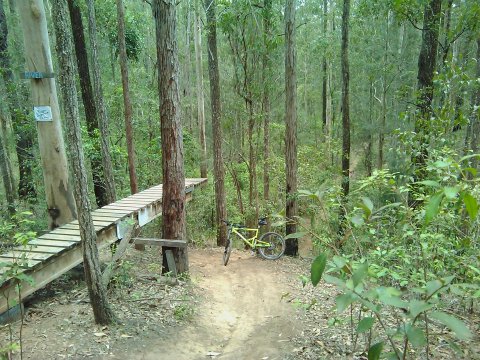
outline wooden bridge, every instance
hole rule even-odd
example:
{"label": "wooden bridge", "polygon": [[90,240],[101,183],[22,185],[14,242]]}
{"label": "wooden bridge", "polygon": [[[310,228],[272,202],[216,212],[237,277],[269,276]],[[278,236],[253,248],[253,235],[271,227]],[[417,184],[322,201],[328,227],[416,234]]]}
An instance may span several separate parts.
{"label": "wooden bridge", "polygon": [[[0,263],[19,263],[23,269],[23,273],[33,279],[33,283],[23,281],[20,288],[20,295],[22,300],[27,296],[46,285],[83,261],[82,249],[78,221],[75,220],[28,242],[28,246],[19,246],[6,253],[0,255]],[[137,221],[140,228],[162,214],[162,186],[161,184],[93,211],[92,216],[97,235],[97,242],[99,249],[113,243],[122,238],[132,221]],[[0,286],[0,314],[6,311],[12,303],[19,300],[19,295],[13,279],[7,279]],[[187,201],[191,199],[194,188],[206,183],[207,179],[200,178],[198,179],[185,179]],[[0,269],[0,276],[5,273],[5,267]]]}

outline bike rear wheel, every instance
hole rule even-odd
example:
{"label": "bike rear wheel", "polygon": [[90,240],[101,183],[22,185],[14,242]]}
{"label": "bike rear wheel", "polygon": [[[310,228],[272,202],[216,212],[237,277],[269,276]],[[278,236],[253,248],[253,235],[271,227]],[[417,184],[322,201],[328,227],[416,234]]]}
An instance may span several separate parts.
{"label": "bike rear wheel", "polygon": [[226,244],[223,256],[223,261],[225,267],[228,263],[229,259],[232,249],[232,242],[231,238],[229,238],[226,240]]}
{"label": "bike rear wheel", "polygon": [[279,258],[284,254],[285,248],[285,242],[284,238],[280,235],[276,233],[272,232],[268,232],[263,235],[259,240],[259,242],[264,242],[269,244],[269,246],[259,246],[258,248],[260,255],[264,258],[268,260],[275,260]]}

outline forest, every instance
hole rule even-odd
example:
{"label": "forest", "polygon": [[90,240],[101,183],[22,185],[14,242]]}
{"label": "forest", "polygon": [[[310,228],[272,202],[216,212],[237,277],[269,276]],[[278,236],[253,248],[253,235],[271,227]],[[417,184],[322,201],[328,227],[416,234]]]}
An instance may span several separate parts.
{"label": "forest", "polygon": [[[268,217],[267,228],[283,235],[286,241],[285,258],[298,258],[303,243],[312,243],[307,272],[292,274],[310,291],[327,285],[335,288],[327,326],[348,325],[345,331],[354,349],[341,358],[353,358],[358,344],[365,359],[468,358],[478,357],[480,278],[479,226],[480,114],[480,3],[476,0],[181,0],[0,0],[0,209],[0,252],[5,252],[78,218],[83,251],[85,278],[96,324],[112,324],[117,318],[108,303],[108,291],[102,283],[95,230],[90,211],[163,183],[162,217],[151,230],[159,239],[184,239],[194,248],[224,247],[228,231],[222,219],[255,227],[261,217]],[[208,184],[185,206],[185,178],[208,178]],[[24,282],[18,268],[0,260],[2,283],[8,276]],[[179,273],[189,270],[186,249],[172,249]],[[443,358],[436,349],[441,341],[450,349]],[[3,353],[17,351],[1,345]],[[164,272],[169,271],[163,251]],[[443,341],[439,332],[450,335]]]}

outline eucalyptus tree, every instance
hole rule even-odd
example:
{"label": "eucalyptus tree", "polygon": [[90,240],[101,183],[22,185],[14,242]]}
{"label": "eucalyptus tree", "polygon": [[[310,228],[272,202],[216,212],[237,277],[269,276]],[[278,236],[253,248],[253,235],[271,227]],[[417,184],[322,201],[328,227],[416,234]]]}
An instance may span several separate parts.
{"label": "eucalyptus tree", "polygon": [[213,144],[214,171],[214,182],[216,215],[217,237],[217,245],[224,246],[227,238],[227,232],[226,227],[222,220],[227,219],[226,203],[225,184],[224,180],[225,176],[225,172],[222,151],[222,133],[220,91],[220,81],[219,66],[217,50],[217,30],[216,7],[216,0],[205,0],[204,5],[205,5],[207,22],[207,47],[210,87]]}
{"label": "eucalyptus tree", "polygon": [[[285,120],[286,126],[285,139],[286,149],[285,153],[286,192],[286,216],[287,220],[286,231],[287,235],[295,233],[297,228],[296,224],[298,212],[298,206],[296,198],[297,186],[297,107],[296,68],[295,29],[296,0],[286,0],[285,9],[285,111]],[[298,238],[291,238],[286,240],[286,247],[285,254],[293,256],[296,256],[298,252]]]}
{"label": "eucalyptus tree", "polygon": [[344,208],[345,204],[345,200],[349,193],[350,187],[350,159],[351,153],[350,130],[350,102],[349,97],[350,89],[349,85],[350,79],[349,54],[349,34],[350,4],[350,0],[343,0],[342,22],[341,31],[342,32],[341,51],[342,90],[342,175],[342,179],[341,184],[343,197],[340,212],[340,234],[342,235],[344,231],[345,212]]}
{"label": "eucalyptus tree", "polygon": [[[186,233],[185,192],[185,179],[183,157],[183,144],[178,86],[178,53],[176,35],[176,0],[153,0],[152,5],[156,28],[159,98],[162,150],[163,180],[162,215],[162,234],[164,239],[185,239]],[[166,259],[166,250],[172,250],[178,272],[180,273],[188,271],[188,257],[186,248],[173,248],[163,247],[163,263],[164,273],[169,271]]]}
{"label": "eucalyptus tree", "polygon": [[89,199],[87,176],[84,158],[75,78],[76,74],[70,28],[67,12],[67,5],[65,0],[52,0],[53,9],[52,16],[56,38],[56,50],[59,63],[59,82],[63,101],[70,159],[72,164],[75,201],[78,209],[78,219],[82,243],[84,270],[90,301],[94,313],[95,323],[107,325],[115,321],[115,316],[108,303],[106,289],[101,280],[101,271],[98,250],[96,242],[97,237],[91,214],[91,207]]}
{"label": "eucalyptus tree", "polygon": [[90,45],[93,83],[93,88],[95,96],[95,102],[97,111],[100,130],[100,139],[102,159],[105,183],[109,203],[116,201],[116,194],[114,177],[109,140],[108,119],[103,94],[103,90],[97,44],[97,30],[95,14],[95,6],[93,0],[86,0],[87,5],[88,29]]}
{"label": "eucalyptus tree", "polygon": [[[255,217],[258,218],[259,207],[257,181],[257,148],[258,136],[255,140],[256,130],[260,128],[256,111],[260,104],[261,94],[259,80],[260,76],[259,72],[260,68],[257,64],[261,61],[261,53],[260,49],[263,44],[263,39],[257,35],[261,32],[261,23],[259,13],[259,9],[248,1],[238,1],[225,8],[222,17],[222,28],[227,37],[229,46],[231,50],[234,74],[234,90],[244,103],[245,109],[244,115],[247,119],[246,133],[248,144],[248,158],[245,162],[248,168],[249,180],[249,188],[248,197],[250,207],[255,207]],[[237,154],[240,158],[245,159],[241,150],[236,149]],[[239,125],[243,126],[243,120]]]}
{"label": "eucalyptus tree", "polygon": [[91,80],[89,62],[84,32],[84,28],[81,10],[77,0],[68,0],[69,13],[74,45],[82,99],[86,120],[87,132],[90,140],[93,144],[94,152],[89,158],[92,169],[93,187],[97,206],[101,207],[107,205],[109,201],[106,190],[106,182],[104,178],[104,174],[102,162],[100,154],[100,145],[98,135],[99,130],[97,110]]}
{"label": "eucalyptus tree", "polygon": [[133,136],[132,115],[132,106],[130,97],[127,54],[125,38],[125,14],[123,0],[116,0],[118,33],[118,45],[121,73],[124,105],[125,127],[125,134],[127,146],[129,179],[130,181],[130,191],[132,195],[138,192],[138,186],[135,163],[135,153]]}
{"label": "eucalyptus tree", "polygon": [[197,100],[197,120],[199,131],[199,137],[201,156],[200,174],[202,178],[207,178],[207,149],[206,145],[205,122],[204,94],[203,77],[203,59],[201,41],[201,27],[200,8],[198,0],[195,1],[194,20],[194,35],[195,57]]}
{"label": "eucalyptus tree", "polygon": [[272,49],[272,20],[273,16],[272,9],[272,0],[264,0],[263,5],[263,43],[262,66],[263,97],[262,102],[262,109],[264,122],[263,127],[264,134],[263,139],[264,143],[263,150],[263,161],[264,165],[263,170],[263,196],[264,200],[268,201],[270,197],[270,147],[269,143],[270,143],[269,131],[271,112],[270,88],[272,83],[272,66],[270,50]]}
{"label": "eucalyptus tree", "polygon": [[441,9],[442,0],[430,0],[425,4],[422,33],[422,41],[418,59],[417,88],[418,95],[416,101],[418,112],[415,118],[415,132],[418,138],[418,149],[412,157],[412,162],[415,168],[415,174],[416,180],[423,180],[425,173],[425,169],[428,153],[427,147],[429,142],[429,136],[433,113],[432,105],[434,93],[434,86],[433,82],[435,73],[439,33]]}
{"label": "eucalyptus tree", "polygon": [[[15,213],[15,201],[13,187],[13,181],[10,169],[7,147],[5,146],[4,135],[0,133],[0,170],[2,174],[2,179],[4,187],[5,195],[7,202],[7,206],[8,214],[12,217]],[[3,121],[4,113],[3,115],[3,110],[0,105],[0,121]]]}
{"label": "eucalyptus tree", "polygon": [[60,118],[60,114],[55,82],[52,76],[53,70],[44,4],[41,0],[22,0],[17,3],[23,29],[26,57],[26,69],[41,73],[42,79],[31,79],[32,98],[37,122],[38,139],[43,171],[47,204],[49,229],[53,229],[71,221],[76,217],[76,210],[72,192],[72,188],[68,173],[67,160]]}
{"label": "eucalyptus tree", "polygon": [[[21,199],[35,199],[37,194],[33,184],[32,166],[31,159],[33,156],[34,134],[28,120],[23,111],[23,109],[12,69],[13,68],[8,46],[9,40],[9,34],[6,15],[4,8],[4,1],[0,0],[0,71],[4,84],[6,95],[3,99],[7,102],[9,116],[11,119],[13,128],[15,135],[15,148],[18,162],[19,174],[18,194]],[[10,3],[10,12],[14,16],[14,5],[12,0]],[[10,187],[13,187],[13,183]]]}

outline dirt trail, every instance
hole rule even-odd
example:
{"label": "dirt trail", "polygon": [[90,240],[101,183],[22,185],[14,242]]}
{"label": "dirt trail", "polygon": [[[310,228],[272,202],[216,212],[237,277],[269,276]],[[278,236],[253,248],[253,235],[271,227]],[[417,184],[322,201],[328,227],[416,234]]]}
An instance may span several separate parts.
{"label": "dirt trail", "polygon": [[155,341],[133,357],[135,359],[208,359],[209,357],[219,359],[285,359],[292,358],[293,344],[290,339],[298,333],[295,322],[295,311],[291,304],[281,300],[283,295],[289,293],[285,270],[282,270],[282,259],[275,261],[266,261],[247,252],[233,250],[228,267],[222,265],[220,251],[196,250],[190,252],[191,276],[197,290],[198,300],[194,315],[190,321],[172,330],[160,340]]}

